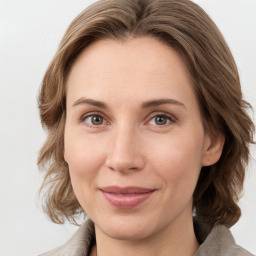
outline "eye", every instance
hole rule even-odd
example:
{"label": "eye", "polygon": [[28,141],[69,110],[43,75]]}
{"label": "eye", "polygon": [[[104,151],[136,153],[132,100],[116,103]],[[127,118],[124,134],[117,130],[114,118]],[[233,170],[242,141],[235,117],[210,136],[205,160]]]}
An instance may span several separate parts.
{"label": "eye", "polygon": [[150,125],[154,125],[161,126],[167,125],[175,121],[174,118],[171,117],[166,115],[167,114],[159,114],[154,116],[150,119],[149,123]]}
{"label": "eye", "polygon": [[90,126],[99,126],[105,123],[105,121],[103,117],[99,115],[94,114],[96,115],[93,115],[85,116],[82,121],[83,121],[89,125]]}

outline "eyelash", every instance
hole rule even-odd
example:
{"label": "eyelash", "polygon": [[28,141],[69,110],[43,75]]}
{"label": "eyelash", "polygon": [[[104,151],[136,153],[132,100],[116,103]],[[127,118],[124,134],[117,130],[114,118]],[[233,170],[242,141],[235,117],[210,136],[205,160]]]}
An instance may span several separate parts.
{"label": "eyelash", "polygon": [[[169,126],[177,122],[177,118],[176,118],[172,115],[168,114],[164,112],[161,112],[157,113],[151,114],[149,120],[145,123],[149,124],[148,123],[155,118],[159,117],[166,118],[169,122],[169,124],[157,125],[156,124],[153,126],[156,126],[160,128],[163,127]],[[102,113],[89,113],[87,114],[82,116],[79,121],[81,123],[85,122],[86,119],[91,117],[99,117],[103,119],[103,121],[107,122],[106,119]],[[86,125],[93,128],[98,128],[105,124],[96,125],[92,125],[87,123]]]}
{"label": "eyelash", "polygon": [[[89,113],[84,115],[80,118],[79,122],[82,123],[84,123],[87,118],[92,117],[99,117],[103,119],[103,121],[106,121],[106,119],[102,113]],[[87,123],[86,125],[93,128],[97,128],[102,125],[92,125]]]}
{"label": "eyelash", "polygon": [[169,122],[169,124],[157,125],[154,126],[160,127],[159,128],[168,126],[173,124],[177,122],[177,119],[172,115],[162,112],[158,113],[157,114],[155,113],[151,115],[149,121],[146,122],[148,123],[155,118],[159,117],[166,118]]}

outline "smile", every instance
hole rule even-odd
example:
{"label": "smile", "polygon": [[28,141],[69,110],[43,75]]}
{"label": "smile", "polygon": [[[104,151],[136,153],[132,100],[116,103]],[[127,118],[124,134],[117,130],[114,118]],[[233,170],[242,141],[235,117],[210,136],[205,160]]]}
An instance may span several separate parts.
{"label": "smile", "polygon": [[127,209],[135,207],[143,202],[151,196],[155,190],[153,189],[144,188],[136,187],[123,187],[123,188],[116,186],[111,186],[109,187],[105,187],[100,189],[100,190],[104,196],[105,199],[112,205],[119,208]]}

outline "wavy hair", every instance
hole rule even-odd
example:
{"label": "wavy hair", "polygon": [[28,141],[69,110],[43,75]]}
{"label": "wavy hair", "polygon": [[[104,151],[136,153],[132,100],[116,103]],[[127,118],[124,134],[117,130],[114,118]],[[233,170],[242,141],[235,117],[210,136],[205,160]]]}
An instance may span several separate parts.
{"label": "wavy hair", "polygon": [[225,143],[222,155],[219,161],[211,166],[202,168],[193,197],[194,214],[205,218],[210,224],[221,223],[229,227],[235,224],[240,217],[241,212],[237,203],[242,189],[245,176],[245,169],[249,159],[249,146],[253,141],[254,125],[247,112],[250,106],[242,97],[238,71],[232,55],[221,33],[209,16],[196,4],[188,0],[102,0],[85,9],[69,26],[61,42],[57,51],[44,76],[39,96],[39,106],[42,125],[49,133],[39,155],[38,162],[39,167],[45,170],[45,176],[40,191],[44,193],[44,209],[54,223],[64,223],[65,219],[76,224],[76,218],[80,213],[85,214],[77,200],[71,184],[68,166],[64,159],[64,134],[66,107],[66,92],[65,81],[71,67],[80,52],[89,45],[98,40],[107,38],[124,41],[129,37],[151,37],[159,40],[176,50],[184,60],[188,68],[193,81],[194,90],[197,96],[205,129],[214,138],[215,133],[222,132],[225,136]]}

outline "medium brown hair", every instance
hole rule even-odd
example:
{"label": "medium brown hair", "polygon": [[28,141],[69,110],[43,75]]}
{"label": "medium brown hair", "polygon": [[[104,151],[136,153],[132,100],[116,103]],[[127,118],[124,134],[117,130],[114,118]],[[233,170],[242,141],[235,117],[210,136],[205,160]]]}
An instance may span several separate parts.
{"label": "medium brown hair", "polygon": [[54,57],[47,70],[43,80],[39,98],[39,106],[42,124],[48,130],[48,137],[40,152],[38,163],[40,167],[46,170],[44,181],[41,188],[41,192],[45,189],[45,196],[44,209],[54,223],[64,223],[65,218],[74,223],[78,214],[84,213],[74,194],[70,179],[68,166],[64,159],[64,134],[66,105],[66,95],[65,80],[74,61],[82,50],[95,41],[106,38],[125,41],[128,37],[153,37],[165,43],[177,51],[185,61],[192,77],[194,89],[200,106],[205,129],[214,139],[214,135],[220,132],[225,135],[225,143],[221,159],[215,164],[208,167],[203,167],[193,196],[195,214],[205,218],[211,223],[222,223],[230,227],[237,222],[241,214],[240,208],[237,204],[243,185],[245,174],[245,170],[249,157],[249,147],[253,140],[254,125],[246,111],[250,106],[242,97],[239,77],[236,65],[231,53],[220,32],[214,23],[204,11],[196,4],[187,0],[103,0],[94,4],[81,13],[71,24],[67,30]]}

